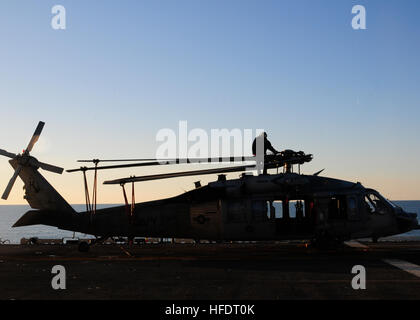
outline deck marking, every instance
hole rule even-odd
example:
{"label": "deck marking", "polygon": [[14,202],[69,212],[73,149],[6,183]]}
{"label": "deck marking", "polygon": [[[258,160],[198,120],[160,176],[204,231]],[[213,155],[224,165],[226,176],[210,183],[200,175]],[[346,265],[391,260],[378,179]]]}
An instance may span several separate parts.
{"label": "deck marking", "polygon": [[406,261],[394,259],[384,259],[383,261],[393,266],[403,270],[420,278],[420,266],[411,263]]}
{"label": "deck marking", "polygon": [[127,256],[132,257],[132,254],[121,245],[119,246],[120,248]]}
{"label": "deck marking", "polygon": [[368,249],[369,247],[357,241],[351,240],[353,241],[348,241],[344,242],[347,246],[355,248]]}

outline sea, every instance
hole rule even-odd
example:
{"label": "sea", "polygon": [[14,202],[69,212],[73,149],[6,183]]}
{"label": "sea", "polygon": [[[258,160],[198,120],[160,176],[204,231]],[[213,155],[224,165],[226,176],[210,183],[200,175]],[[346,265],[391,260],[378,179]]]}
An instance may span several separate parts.
{"label": "sea", "polygon": [[[76,237],[79,238],[91,238],[91,236],[79,233],[75,233],[70,231],[61,230],[54,227],[38,225],[24,227],[12,228],[12,226],[24,213],[32,209],[27,205],[0,205],[0,244],[2,243],[19,244],[22,238],[29,238],[36,237],[40,239],[59,239]],[[380,241],[420,241],[420,230],[414,230],[407,233],[380,239]],[[420,201],[393,201],[407,212],[416,213],[420,222]],[[85,205],[79,205],[77,204],[72,207],[78,212],[85,211]],[[121,204],[104,204],[100,205],[97,205],[97,209],[100,209],[115,206]],[[290,216],[294,217],[294,206],[290,205],[290,210],[291,208]]]}
{"label": "sea", "polygon": [[[27,239],[35,237],[39,239],[59,239],[76,237],[85,239],[89,238],[93,238],[92,236],[70,231],[61,230],[55,227],[40,225],[29,226],[13,228],[12,227],[15,222],[28,211],[32,210],[29,205],[0,205],[0,243],[11,244],[20,244],[22,237]],[[86,204],[76,204],[71,206],[78,212],[86,211]],[[98,204],[96,209],[100,209],[120,205],[122,204]]]}

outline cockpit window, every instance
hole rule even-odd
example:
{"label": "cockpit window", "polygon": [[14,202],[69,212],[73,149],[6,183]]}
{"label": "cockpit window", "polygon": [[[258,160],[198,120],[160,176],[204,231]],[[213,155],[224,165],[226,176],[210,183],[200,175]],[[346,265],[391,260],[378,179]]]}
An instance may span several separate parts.
{"label": "cockpit window", "polygon": [[367,193],[365,196],[365,200],[366,206],[369,212],[372,213],[377,213],[384,214],[386,210],[386,206],[383,200],[373,193]]}
{"label": "cockpit window", "polygon": [[376,208],[374,204],[370,198],[369,198],[367,194],[365,197],[365,202],[366,208],[368,211],[368,212],[372,213],[376,211]]}

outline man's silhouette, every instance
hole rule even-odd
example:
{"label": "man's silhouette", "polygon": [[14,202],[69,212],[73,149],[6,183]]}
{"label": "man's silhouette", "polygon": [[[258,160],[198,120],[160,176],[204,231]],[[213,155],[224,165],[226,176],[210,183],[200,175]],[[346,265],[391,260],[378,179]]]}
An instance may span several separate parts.
{"label": "man's silhouette", "polygon": [[254,139],[252,146],[252,151],[254,156],[258,155],[257,154],[257,143],[258,141],[258,145],[262,145],[263,146],[264,156],[266,155],[268,149],[269,150],[275,154],[279,153],[271,144],[269,140],[267,138],[267,134],[268,133],[264,132],[262,133]]}
{"label": "man's silhouette", "polygon": [[[263,169],[263,174],[267,174],[267,170],[265,166],[265,160],[266,154],[268,149],[269,150],[274,154],[280,153],[271,145],[271,144],[269,140],[267,138],[267,134],[268,133],[264,132],[257,136],[254,140],[252,146],[252,151],[254,156],[257,156],[257,152],[259,152],[263,151],[263,154],[258,154],[257,161],[257,167],[262,166],[264,166]],[[258,151],[257,148],[257,143],[258,145]]]}

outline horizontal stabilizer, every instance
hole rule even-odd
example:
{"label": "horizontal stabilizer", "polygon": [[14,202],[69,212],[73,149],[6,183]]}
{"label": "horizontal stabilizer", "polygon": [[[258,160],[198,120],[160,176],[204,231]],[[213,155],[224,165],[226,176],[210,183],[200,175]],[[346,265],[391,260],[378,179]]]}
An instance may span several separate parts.
{"label": "horizontal stabilizer", "polygon": [[41,224],[46,225],[55,225],[57,218],[57,212],[46,210],[30,210],[25,213],[12,227],[19,227],[37,225]]}

